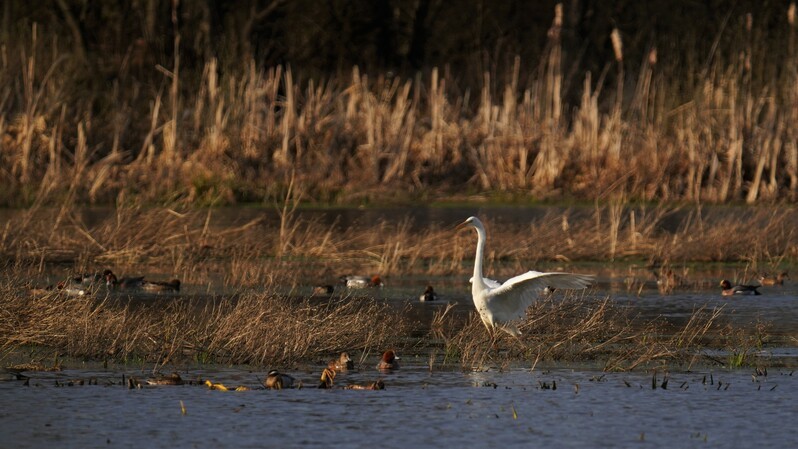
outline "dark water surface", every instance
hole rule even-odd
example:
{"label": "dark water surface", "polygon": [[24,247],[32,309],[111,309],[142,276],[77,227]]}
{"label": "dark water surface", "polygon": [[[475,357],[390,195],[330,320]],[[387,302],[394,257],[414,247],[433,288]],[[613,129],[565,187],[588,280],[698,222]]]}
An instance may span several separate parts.
{"label": "dark water surface", "polygon": [[[429,372],[421,361],[408,360],[398,372],[384,375],[385,391],[320,390],[312,388],[277,391],[259,389],[237,392],[213,391],[201,386],[166,386],[135,389],[105,383],[120,382],[120,373],[69,371],[57,373],[35,373],[27,388],[18,381],[0,383],[0,447],[18,448],[159,447],[182,448],[207,447],[356,447],[371,448],[494,447],[603,448],[644,447],[659,448],[798,447],[798,434],[792,430],[798,419],[798,374],[775,370],[754,380],[750,371],[671,373],[665,390],[660,373],[655,390],[649,373],[606,373],[586,371],[513,369],[503,372]],[[258,373],[227,370],[223,371],[183,373],[206,376],[230,385],[246,384],[256,389]],[[95,375],[100,385],[55,387],[55,380]],[[337,376],[338,385],[377,378],[377,371],[367,368],[361,372]],[[311,383],[315,376],[294,373]],[[182,415],[181,400],[187,412]]]}

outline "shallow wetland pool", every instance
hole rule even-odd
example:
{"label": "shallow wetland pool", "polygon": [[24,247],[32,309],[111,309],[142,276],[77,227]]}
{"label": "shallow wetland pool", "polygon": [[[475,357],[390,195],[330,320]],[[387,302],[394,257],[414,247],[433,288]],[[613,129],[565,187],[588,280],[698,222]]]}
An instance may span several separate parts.
{"label": "shallow wetland pool", "polygon": [[[685,447],[798,447],[798,435],[791,428],[798,419],[798,332],[798,281],[789,281],[782,287],[762,287],[762,296],[724,299],[716,286],[718,277],[739,274],[740,267],[709,266],[690,270],[699,287],[659,294],[650,272],[592,262],[569,265],[577,271],[597,274],[598,282],[587,294],[595,298],[607,297],[637,321],[664,320],[675,327],[683,326],[699,308],[723,308],[722,320],[753,335],[761,325],[769,340],[747,355],[760,362],[729,370],[729,353],[719,348],[700,350],[693,363],[656,370],[646,367],[629,372],[604,372],[600,363],[557,363],[546,359],[532,369],[531,362],[490,360],[478,370],[463,369],[457,362],[444,363],[440,348],[400,349],[402,368],[389,374],[376,371],[377,354],[352,353],[358,369],[335,377],[336,387],[384,379],[384,391],[322,390],[316,388],[323,363],[281,368],[303,381],[304,388],[279,391],[264,390],[260,383],[269,367],[246,367],[192,362],[163,367],[162,371],[177,370],[184,379],[208,379],[231,387],[246,385],[249,391],[213,391],[202,385],[161,386],[129,389],[126,379],[151,376],[153,367],[142,362],[104,367],[98,362],[64,361],[61,371],[29,371],[27,381],[5,378],[0,384],[0,447],[33,448],[56,447],[329,447],[545,447],[549,448],[622,447],[680,448]],[[467,284],[471,262],[459,273],[438,275],[404,273],[389,277],[386,287],[368,294],[406,314],[414,334],[427,333],[434,314],[448,303],[456,303],[452,313],[465,319],[473,310]],[[178,295],[128,297],[121,299],[150,307],[162,301],[201,301],[229,293],[228,286],[212,278],[209,284],[187,282]],[[414,220],[451,223],[475,212],[454,209]],[[307,297],[314,286],[313,280],[284,287],[286,296]],[[360,212],[335,218],[344,227],[379,219]],[[443,298],[433,303],[418,303],[418,296],[429,281]],[[53,282],[65,273],[41,273],[41,282]],[[640,274],[632,286],[628,281],[629,273]],[[515,210],[503,213],[519,218]],[[431,353],[437,359],[429,369]],[[531,212],[516,220],[528,220]]]}

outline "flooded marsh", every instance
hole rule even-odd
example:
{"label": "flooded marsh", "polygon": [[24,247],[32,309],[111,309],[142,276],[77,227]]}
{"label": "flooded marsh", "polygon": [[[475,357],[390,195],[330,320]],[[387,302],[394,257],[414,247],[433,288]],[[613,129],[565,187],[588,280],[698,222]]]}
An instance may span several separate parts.
{"label": "flooded marsh", "polygon": [[[581,220],[595,220],[592,211],[524,211],[500,209],[413,211],[404,224],[394,225],[398,212],[349,212],[350,216],[312,212],[294,217],[295,229],[279,239],[279,220],[262,212],[189,214],[181,217],[165,211],[121,211],[114,217],[90,215],[54,229],[46,239],[31,220],[29,229],[13,225],[19,216],[7,218],[3,247],[8,266],[2,281],[3,380],[0,384],[0,403],[9,404],[0,415],[0,446],[33,447],[133,447],[145,439],[161,446],[321,447],[336,441],[353,447],[472,446],[626,447],[642,443],[656,447],[725,447],[743,444],[790,447],[797,442],[781,423],[794,422],[798,360],[798,283],[762,287],[760,297],[722,297],[717,282],[722,277],[745,283],[762,271],[790,270],[791,237],[755,249],[782,247],[782,257],[749,261],[702,262],[685,258],[702,239],[688,243],[682,220],[636,237],[621,231],[614,248],[640,253],[618,261],[596,261],[581,248],[593,243],[592,255],[607,253],[610,244]],[[584,292],[558,292],[535,301],[520,326],[521,339],[501,335],[493,344],[474,311],[468,284],[475,242],[472,235],[458,235],[450,225],[478,211],[497,232],[488,238],[487,274],[501,279],[525,269],[564,270],[597,275],[597,283]],[[35,296],[28,289],[111,267],[121,276],[144,275],[146,279],[181,278],[180,292],[159,293],[111,291],[101,284],[82,297],[51,290]],[[316,389],[324,366],[342,351],[351,353],[356,370],[336,373],[332,390]],[[261,383],[272,367],[298,378],[304,388],[268,392]],[[131,381],[174,371],[197,385],[129,387]],[[339,284],[340,275],[381,273],[383,288],[349,289]],[[388,374],[375,369],[381,350],[391,347],[399,351],[401,368]],[[667,268],[678,272],[683,281],[664,291],[656,276]],[[553,242],[551,248],[534,248],[526,235],[532,229]],[[384,391],[352,391],[341,387],[367,384],[383,380]],[[572,251],[556,247],[566,216]],[[201,384],[206,380],[249,391],[214,391]],[[419,302],[425,286],[434,285],[438,300]],[[120,215],[137,226],[117,226]],[[315,287],[327,284],[333,289],[319,293]],[[721,254],[708,245],[703,253]]]}

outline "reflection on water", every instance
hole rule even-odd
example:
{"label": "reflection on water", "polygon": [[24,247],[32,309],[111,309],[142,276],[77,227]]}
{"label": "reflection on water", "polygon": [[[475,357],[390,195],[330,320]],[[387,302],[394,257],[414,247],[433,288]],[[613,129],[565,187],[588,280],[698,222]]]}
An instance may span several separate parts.
{"label": "reflection on water", "polygon": [[[405,360],[402,370],[385,376],[386,391],[319,390],[311,387],[299,390],[227,392],[212,391],[200,386],[151,387],[133,391],[119,385],[102,386],[120,379],[121,373],[89,372],[34,373],[28,388],[17,382],[0,382],[0,447],[174,447],[325,447],[329,446],[406,448],[411,447],[628,447],[640,444],[654,448],[693,447],[798,447],[798,436],[789,425],[798,419],[798,376],[788,371],[772,372],[753,381],[750,371],[670,373],[667,389],[653,389],[650,373],[607,373],[568,370],[534,371],[518,368],[503,372],[462,373],[449,371],[428,373],[421,360]],[[190,373],[234,385],[241,383],[255,387],[263,373],[227,370]],[[55,380],[92,375],[99,377],[99,386],[55,387]],[[337,385],[374,378],[377,373],[366,367],[362,372],[338,375]],[[318,374],[295,373],[311,384]],[[181,414],[180,401],[185,405],[187,414]]]}

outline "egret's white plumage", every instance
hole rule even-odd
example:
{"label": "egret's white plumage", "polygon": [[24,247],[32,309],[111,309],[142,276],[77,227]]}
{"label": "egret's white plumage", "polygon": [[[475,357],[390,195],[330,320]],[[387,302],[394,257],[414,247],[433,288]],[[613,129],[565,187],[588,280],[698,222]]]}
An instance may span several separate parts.
{"label": "egret's white plumage", "polygon": [[515,336],[520,336],[520,331],[510,321],[524,317],[526,309],[545,288],[566,289],[582,289],[590,285],[594,281],[594,276],[569,273],[530,271],[512,278],[502,283],[483,277],[483,261],[486,238],[486,233],[483,225],[479,219],[471,216],[460,227],[472,227],[476,230],[478,238],[473,276],[470,280],[472,287],[472,295],[475,306],[483,322],[490,331],[497,327]]}

